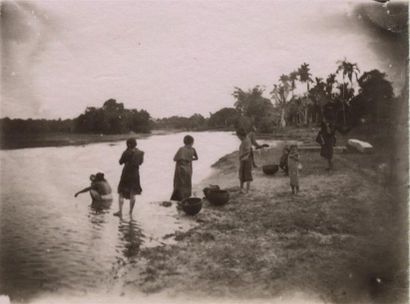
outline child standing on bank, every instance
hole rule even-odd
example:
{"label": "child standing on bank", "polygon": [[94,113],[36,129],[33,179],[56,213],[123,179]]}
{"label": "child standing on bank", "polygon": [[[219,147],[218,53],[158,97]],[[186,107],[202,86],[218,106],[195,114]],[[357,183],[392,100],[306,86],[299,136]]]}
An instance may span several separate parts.
{"label": "child standing on bank", "polygon": [[290,146],[290,149],[288,157],[288,171],[290,179],[290,184],[292,192],[292,194],[299,192],[299,170],[301,166],[298,150],[297,146],[298,145],[294,144]]}

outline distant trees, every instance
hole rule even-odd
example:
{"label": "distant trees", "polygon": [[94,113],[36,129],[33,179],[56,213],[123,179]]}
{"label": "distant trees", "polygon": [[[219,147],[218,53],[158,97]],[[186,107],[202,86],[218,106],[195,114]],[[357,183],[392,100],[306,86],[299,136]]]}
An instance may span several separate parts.
{"label": "distant trees", "polygon": [[[278,82],[274,83],[271,93],[271,99],[275,108],[274,113],[280,113],[279,123],[282,128],[288,125],[307,125],[311,122],[318,124],[325,117],[333,121],[341,131],[347,132],[353,124],[358,122],[362,116],[368,117],[373,123],[386,123],[387,116],[391,118],[391,103],[395,101],[392,85],[386,78],[385,74],[377,70],[367,71],[360,76],[360,70],[357,64],[349,61],[346,58],[337,62],[336,71],[328,75],[325,79],[318,77],[313,77],[308,63],[304,63],[295,71],[280,76]],[[307,88],[300,90],[297,84],[305,84]],[[337,75],[341,76],[338,82]]]}
{"label": "distant trees", "polygon": [[214,113],[211,113],[209,118],[208,125],[211,128],[229,128],[234,126],[240,114],[239,113],[235,108],[228,108],[226,107]]}
{"label": "distant trees", "polygon": [[67,119],[63,120],[59,119],[55,120],[37,119],[11,119],[7,117],[0,120],[0,130],[2,135],[25,134],[39,134],[55,132],[60,132],[69,133],[73,131],[73,119]]}
{"label": "distant trees", "polygon": [[172,129],[193,130],[201,130],[206,129],[208,124],[208,120],[204,118],[201,114],[196,113],[189,117],[173,116],[165,118],[157,119],[154,124],[155,129]]}
{"label": "distant trees", "polygon": [[355,120],[357,121],[358,117],[366,117],[371,119],[375,123],[379,123],[388,120],[391,115],[394,98],[393,88],[391,83],[386,78],[386,74],[381,72],[378,70],[373,70],[364,73],[358,80],[359,86],[360,86],[359,93],[352,102],[353,113],[355,113]]}
{"label": "distant trees", "polygon": [[138,133],[145,133],[150,132],[152,125],[151,116],[146,110],[125,109],[123,104],[118,102],[114,99],[110,99],[105,102],[101,108],[93,107],[87,107],[84,113],[73,119],[60,120],[30,119],[12,119],[6,118],[0,119],[0,128],[3,135],[18,134],[33,134],[56,133],[86,133],[115,134],[126,133],[132,131]]}
{"label": "distant trees", "polygon": [[[324,117],[335,122],[339,129],[349,130],[351,126],[357,124],[364,119],[372,123],[379,124],[391,123],[396,100],[391,82],[387,78],[386,74],[376,69],[365,72],[361,75],[357,64],[345,59],[337,62],[336,72],[328,75],[325,80],[319,77],[313,77],[308,63],[303,63],[298,69],[286,74],[281,75],[270,93],[270,99],[264,96],[265,89],[257,85],[247,90],[235,87],[232,95],[234,99],[234,107],[225,107],[213,113],[207,118],[197,113],[189,117],[173,116],[153,121],[146,110],[128,109],[114,99],[109,99],[103,103],[102,107],[87,107],[84,112],[76,118],[63,120],[27,119],[12,119],[6,118],[0,119],[0,127],[3,134],[65,132],[110,134],[131,132],[142,133],[150,132],[152,128],[194,130],[244,128],[256,127],[259,132],[272,132],[277,125],[284,127],[290,125],[298,126],[307,125],[311,122],[317,124],[321,122]],[[341,79],[337,80],[337,75],[341,75]],[[303,84],[302,90],[297,86]]]}
{"label": "distant trees", "polygon": [[261,86],[256,86],[253,88],[245,91],[240,88],[236,87],[232,94],[235,99],[234,105],[237,111],[242,115],[249,117],[261,117],[267,114],[273,110],[273,106],[270,100],[263,96],[264,90]]}
{"label": "distant trees", "polygon": [[246,119],[239,120],[236,125],[238,127],[247,128],[250,126],[241,125],[240,121],[244,121],[248,120],[261,132],[272,132],[274,127],[274,108],[270,100],[263,96],[264,90],[261,86],[256,86],[251,89],[245,91],[240,88],[236,87],[232,94],[235,99],[234,105],[239,115]]}
{"label": "distant trees", "polygon": [[150,132],[152,125],[150,114],[146,110],[125,109],[123,103],[119,103],[114,99],[110,99],[105,102],[101,108],[89,107],[86,108],[85,112],[75,119],[75,131],[81,133],[91,133],[114,134],[126,133],[127,132],[146,133]]}
{"label": "distant trees", "polygon": [[342,106],[343,114],[343,123],[346,124],[346,108],[350,100],[353,96],[354,92],[352,93],[353,87],[349,88],[347,83],[345,81],[345,77],[347,76],[352,87],[353,84],[353,76],[354,74],[357,80],[357,76],[360,71],[357,64],[349,62],[345,59],[342,61],[338,61],[338,66],[336,72],[336,74],[342,73],[343,82],[338,86],[342,94],[342,98],[340,100]]}
{"label": "distant trees", "polygon": [[[294,90],[292,88],[287,81],[286,77],[281,77],[278,84],[274,84],[273,86],[273,90],[270,92],[272,99],[277,107],[279,108],[280,112],[280,124],[281,128],[286,127],[287,123],[286,114],[286,110],[288,107],[288,102],[290,101],[289,96],[289,92]],[[294,100],[294,98],[292,95],[292,100]]]}

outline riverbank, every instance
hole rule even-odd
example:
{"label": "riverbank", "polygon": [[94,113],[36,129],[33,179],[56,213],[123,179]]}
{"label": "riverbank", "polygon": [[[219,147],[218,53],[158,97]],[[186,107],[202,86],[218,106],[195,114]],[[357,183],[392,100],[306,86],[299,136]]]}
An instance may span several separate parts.
{"label": "riverbank", "polygon": [[134,137],[138,139],[154,135],[162,135],[179,132],[178,130],[154,130],[150,133],[138,133],[116,134],[92,134],[70,133],[61,133],[39,134],[15,134],[7,136],[3,136],[0,141],[0,149],[6,150],[11,149],[16,149],[40,147],[64,146],[77,145],[84,145],[93,143],[112,142],[125,140],[131,137]]}
{"label": "riverbank", "polygon": [[[214,207],[206,203],[202,211],[194,218],[198,225],[187,232],[166,236],[176,238],[177,244],[142,250],[137,258],[123,268],[113,291],[128,297],[141,293],[165,299],[192,299],[210,302],[226,300],[247,301],[294,298],[312,303],[401,303],[407,301],[407,207],[400,196],[389,188],[377,169],[380,155],[335,154],[335,170],[330,172],[324,171],[325,163],[316,152],[302,150],[301,192],[296,195],[291,195],[288,178],[279,173],[272,177],[265,176],[259,168],[254,171],[254,180],[250,194],[240,194],[237,184],[237,152],[232,153],[222,158],[215,164],[216,172],[199,186],[197,191],[207,184],[217,184],[230,191],[231,201],[223,207]],[[269,149],[269,153],[257,153],[257,163],[261,164],[280,157],[281,146]]]}

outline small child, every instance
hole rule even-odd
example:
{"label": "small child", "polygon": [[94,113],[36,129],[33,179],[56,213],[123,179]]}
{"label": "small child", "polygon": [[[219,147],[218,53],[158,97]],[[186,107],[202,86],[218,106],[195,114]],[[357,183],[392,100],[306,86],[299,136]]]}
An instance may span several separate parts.
{"label": "small child", "polygon": [[283,150],[282,156],[280,157],[279,166],[283,171],[286,174],[284,175],[288,175],[288,163],[289,147],[285,146]]}
{"label": "small child", "polygon": [[290,149],[288,157],[288,169],[290,180],[290,185],[292,190],[292,194],[299,192],[299,164],[300,166],[298,149],[296,144],[290,145]]}

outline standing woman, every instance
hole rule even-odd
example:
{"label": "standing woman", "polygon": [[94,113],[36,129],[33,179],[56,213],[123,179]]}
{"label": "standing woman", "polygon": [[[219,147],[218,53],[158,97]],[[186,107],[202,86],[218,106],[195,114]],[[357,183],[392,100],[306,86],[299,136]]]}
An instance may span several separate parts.
{"label": "standing woman", "polygon": [[179,148],[177,152],[174,157],[174,161],[176,162],[174,178],[174,189],[170,200],[175,200],[180,201],[191,196],[192,190],[192,161],[198,160],[198,156],[196,151],[193,147],[194,139],[192,136],[188,135],[183,138],[184,146]]}
{"label": "standing woman", "polygon": [[124,165],[122,173],[118,187],[119,201],[119,211],[113,214],[116,216],[121,216],[123,207],[124,199],[130,199],[130,209],[129,213],[132,214],[135,203],[135,195],[141,194],[142,190],[140,183],[139,167],[143,162],[144,151],[143,152],[136,148],[137,143],[135,138],[131,138],[126,141],[127,149],[123,153],[119,161],[120,165]]}
{"label": "standing woman", "polygon": [[[239,149],[239,170],[240,192],[243,193],[248,193],[250,188],[250,184],[253,179],[252,174],[253,159],[252,154],[252,145],[251,141],[247,135],[245,131],[241,129],[237,131],[237,135],[241,142]],[[246,190],[244,190],[244,186],[246,183]]]}
{"label": "standing woman", "polygon": [[328,120],[324,119],[322,122],[321,126],[321,130],[320,130],[316,141],[321,145],[321,149],[320,154],[323,158],[327,159],[328,163],[328,168],[325,170],[329,170],[333,169],[333,165],[332,161],[333,155],[333,148],[336,143],[335,131],[335,127]]}

